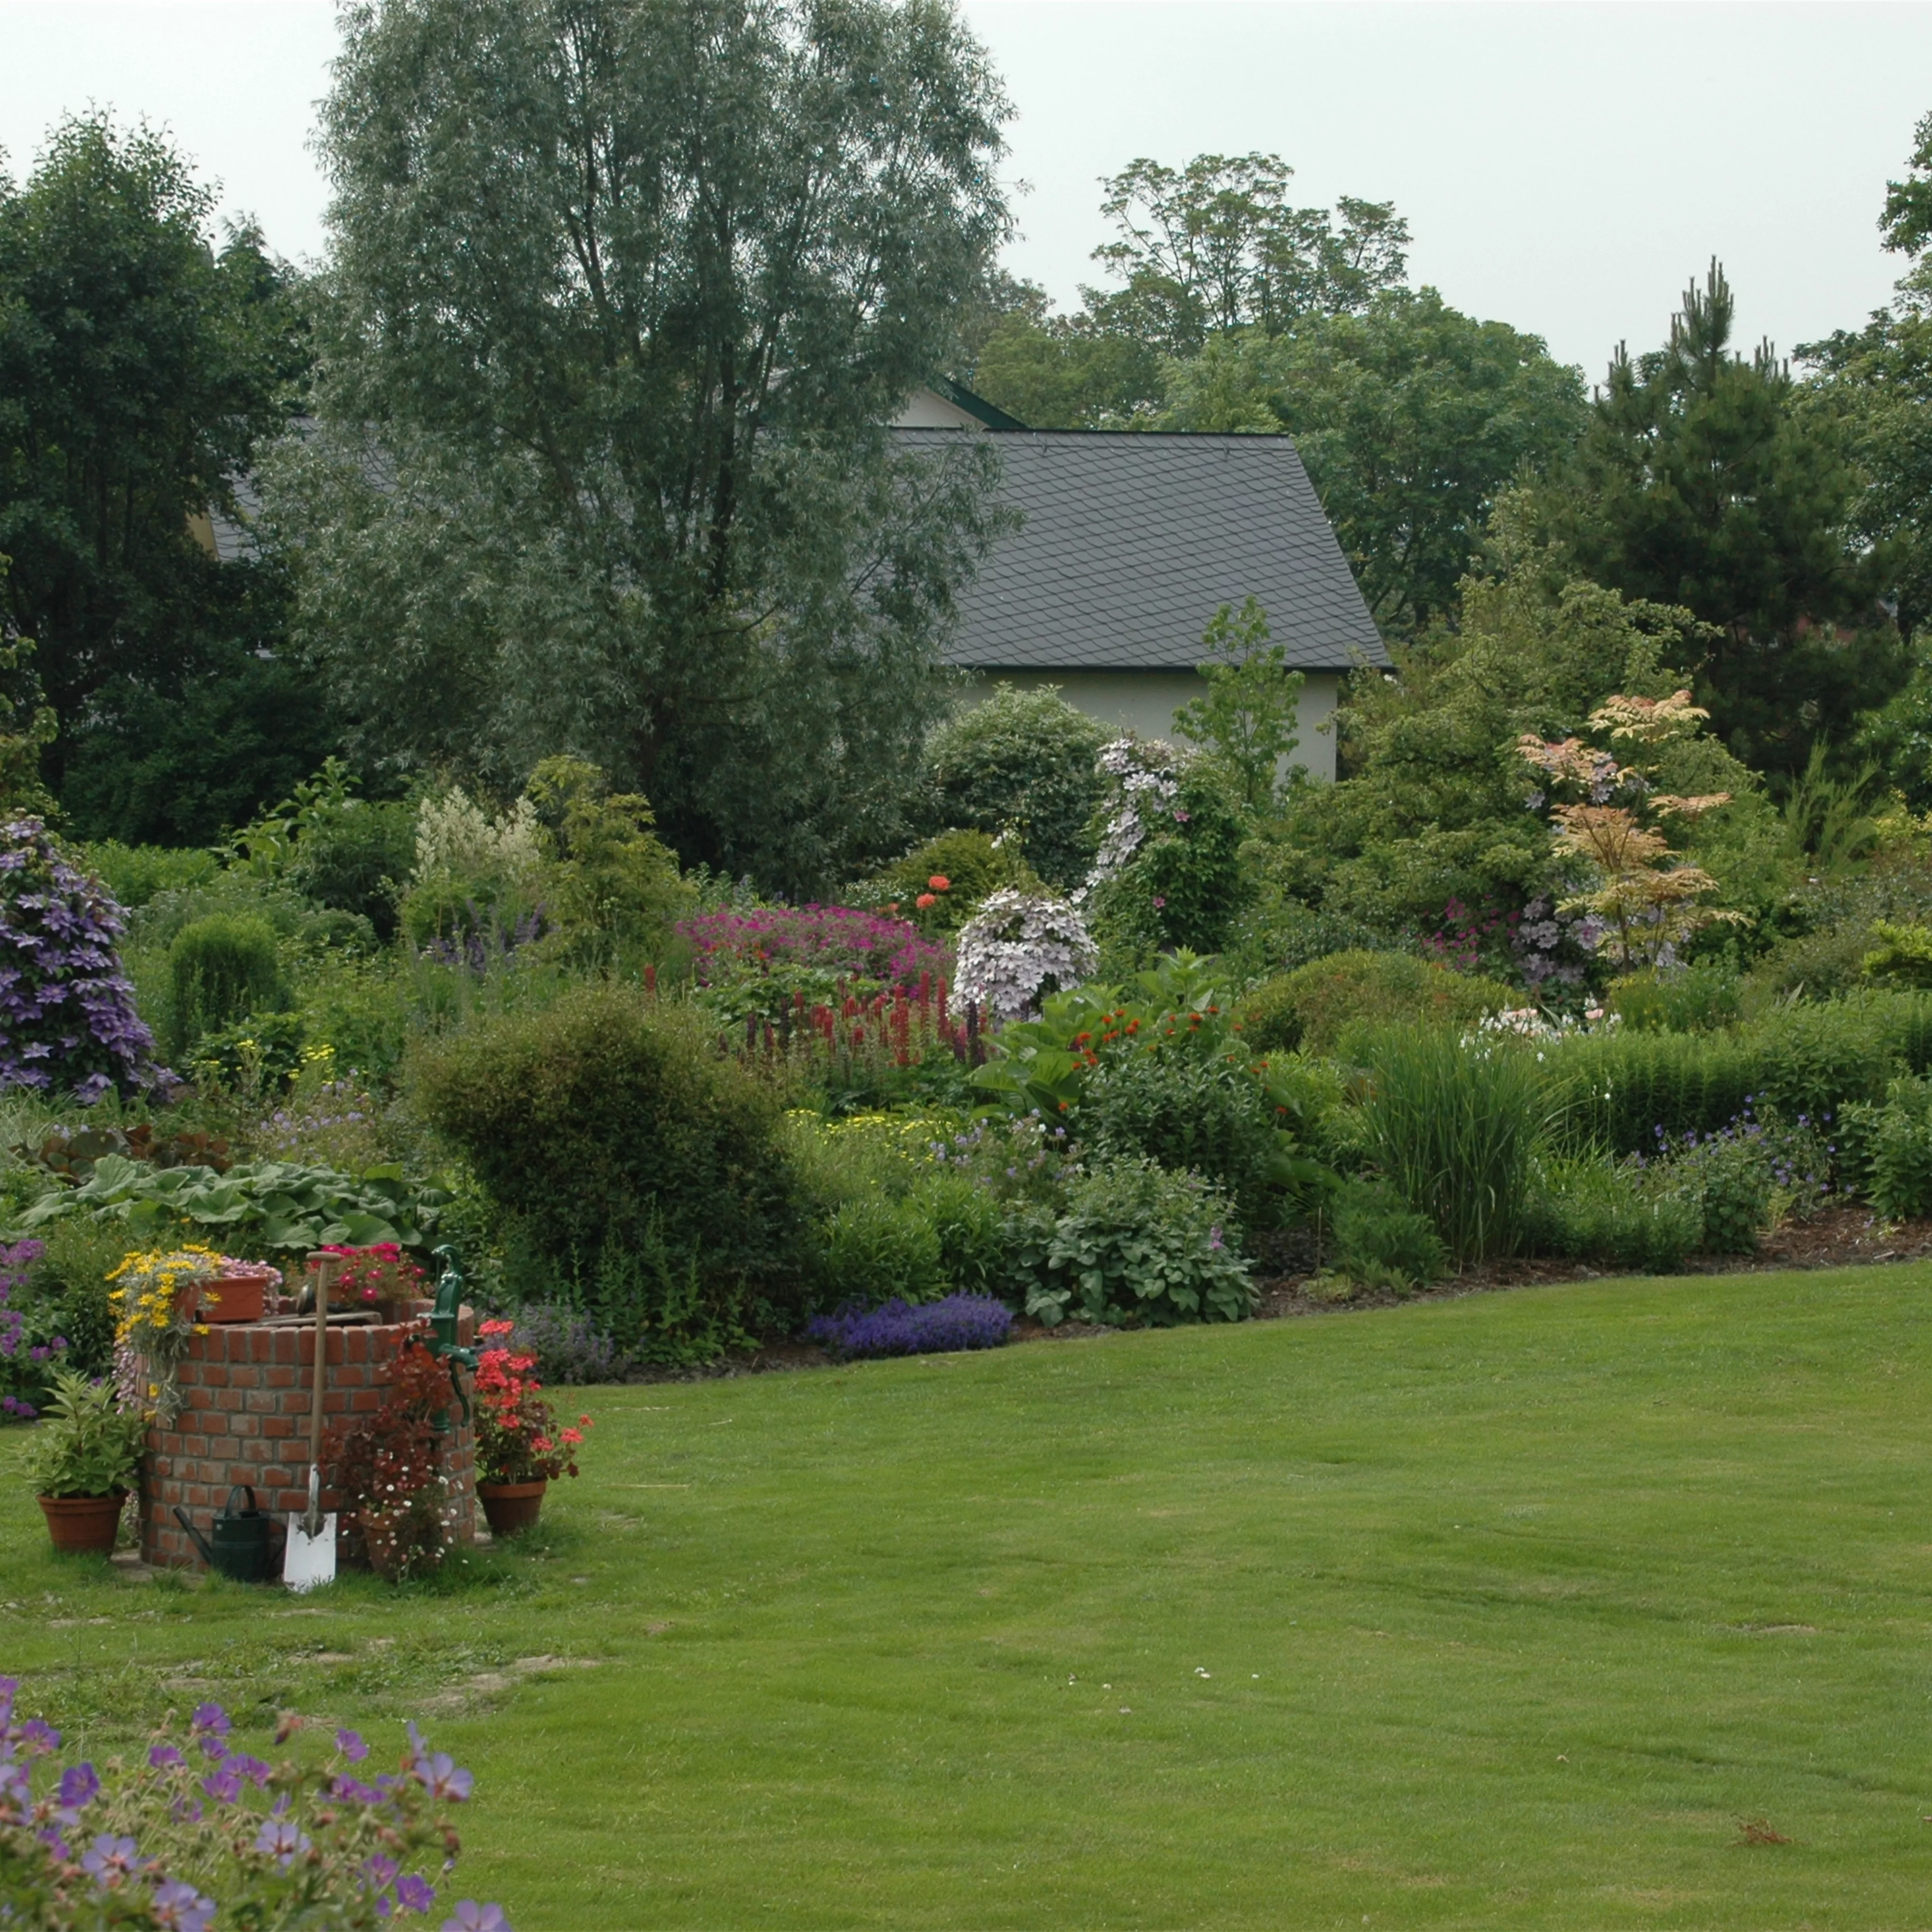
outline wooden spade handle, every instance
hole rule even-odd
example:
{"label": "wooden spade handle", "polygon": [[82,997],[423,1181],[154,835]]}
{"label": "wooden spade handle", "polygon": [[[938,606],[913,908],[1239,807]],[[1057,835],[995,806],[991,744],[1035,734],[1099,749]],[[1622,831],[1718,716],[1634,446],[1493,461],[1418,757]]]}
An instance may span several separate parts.
{"label": "wooden spade handle", "polygon": [[328,1290],[342,1265],[340,1256],[319,1252],[309,1256],[309,1264],[315,1280],[316,1348],[313,1383],[310,1438],[311,1463],[320,1465],[323,1433]]}

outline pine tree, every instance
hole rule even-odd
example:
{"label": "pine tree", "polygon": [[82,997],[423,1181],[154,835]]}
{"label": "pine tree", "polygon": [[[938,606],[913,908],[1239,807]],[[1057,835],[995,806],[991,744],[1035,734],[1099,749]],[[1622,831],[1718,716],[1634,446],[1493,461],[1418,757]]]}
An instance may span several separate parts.
{"label": "pine tree", "polygon": [[1687,608],[1718,632],[1696,670],[1699,695],[1734,753],[1768,770],[1802,770],[1814,742],[1841,738],[1859,713],[1883,703],[1902,682],[1907,665],[1897,632],[1877,609],[1873,562],[1848,531],[1856,482],[1833,424],[1803,405],[1801,392],[1768,341],[1746,358],[1731,349],[1734,298],[1714,260],[1702,287],[1690,286],[1664,347],[1633,359],[1621,346],[1597,398],[1571,484],[1561,494],[1554,523],[1587,575],[1630,596]]}

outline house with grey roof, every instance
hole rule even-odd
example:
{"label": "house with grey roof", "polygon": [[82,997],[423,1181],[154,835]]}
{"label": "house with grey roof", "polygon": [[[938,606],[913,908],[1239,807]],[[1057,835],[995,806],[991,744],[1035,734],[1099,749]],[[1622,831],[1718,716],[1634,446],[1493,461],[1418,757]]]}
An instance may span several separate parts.
{"label": "house with grey roof", "polygon": [[999,538],[964,594],[946,656],[986,692],[998,682],[1058,686],[1067,700],[1100,720],[1157,738],[1172,736],[1175,710],[1198,692],[1202,633],[1220,605],[1257,598],[1290,667],[1304,671],[1298,761],[1315,777],[1333,778],[1336,752],[1330,721],[1343,675],[1359,664],[1388,665],[1386,649],[1289,436],[1028,430],[970,393],[948,384],[916,393],[893,428],[907,442],[935,444],[963,433],[992,434],[1002,460],[1001,496],[1018,514],[1018,527]]}
{"label": "house with grey roof", "polygon": [[[962,434],[993,436],[1002,461],[1001,497],[1018,514],[963,592],[946,657],[982,695],[1004,681],[1024,688],[1050,685],[1096,719],[1154,738],[1171,736],[1176,711],[1198,692],[1202,633],[1220,606],[1257,598],[1290,667],[1304,672],[1297,760],[1315,777],[1334,777],[1336,748],[1330,724],[1343,676],[1360,664],[1388,666],[1389,656],[1290,437],[1280,435],[1033,430],[963,387],[942,380],[915,392],[891,427],[894,436],[938,448]],[[224,562],[253,550],[254,478],[242,478],[235,490],[239,522],[219,515],[190,520],[200,540]]]}

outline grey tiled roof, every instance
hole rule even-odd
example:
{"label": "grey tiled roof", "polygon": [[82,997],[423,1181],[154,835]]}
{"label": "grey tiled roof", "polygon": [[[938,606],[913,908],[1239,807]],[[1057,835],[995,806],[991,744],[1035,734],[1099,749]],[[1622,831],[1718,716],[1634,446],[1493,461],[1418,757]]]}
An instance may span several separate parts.
{"label": "grey tiled roof", "polygon": [[[1257,597],[1291,666],[1333,670],[1390,659],[1291,440],[1285,436],[1028,431],[993,434],[1004,466],[1003,499],[1024,514],[1022,527],[999,538],[962,598],[960,620],[946,655],[956,665],[988,669],[1193,669],[1201,657],[1201,634],[1219,604]],[[895,430],[896,437],[937,444],[970,431]]]}

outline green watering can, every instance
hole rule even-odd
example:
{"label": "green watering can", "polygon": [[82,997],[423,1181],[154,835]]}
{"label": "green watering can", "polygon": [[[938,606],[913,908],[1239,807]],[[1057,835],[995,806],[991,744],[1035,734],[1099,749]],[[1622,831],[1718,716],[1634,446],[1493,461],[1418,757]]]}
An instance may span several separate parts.
{"label": "green watering can", "polygon": [[[272,1573],[270,1535],[272,1518],[258,1508],[253,1486],[244,1484],[232,1487],[224,1508],[213,1520],[211,1543],[197,1530],[184,1510],[178,1507],[172,1512],[209,1567],[237,1581],[256,1582],[268,1580]],[[237,1510],[236,1498],[246,1495],[247,1508]]]}

